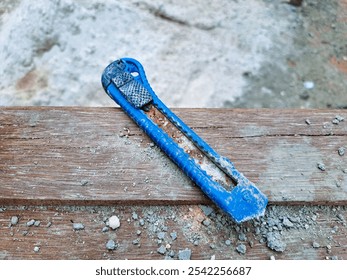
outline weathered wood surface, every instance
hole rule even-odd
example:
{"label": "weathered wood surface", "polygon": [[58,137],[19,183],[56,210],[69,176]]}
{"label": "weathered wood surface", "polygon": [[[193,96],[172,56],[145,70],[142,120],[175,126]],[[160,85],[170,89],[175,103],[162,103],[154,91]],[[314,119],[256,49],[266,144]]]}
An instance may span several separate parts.
{"label": "weathered wood surface", "polygon": [[[28,205],[110,205],[121,204],[144,205],[209,203],[208,199],[155,147],[151,147],[149,138],[118,108],[28,107],[2,107],[0,111],[0,204],[7,205],[15,204]],[[174,111],[219,153],[231,159],[237,168],[264,191],[272,204],[347,204],[347,154],[341,157],[337,152],[340,147],[347,147],[347,120],[334,125],[332,122],[337,114],[347,119],[346,110],[305,110],[295,109],[277,110],[255,109],[175,109]],[[317,168],[317,163],[324,163],[326,171]]]}
{"label": "weathered wood surface", "polygon": [[[31,207],[27,208],[9,207],[0,214],[0,259],[161,259],[168,258],[172,249],[172,258],[177,260],[179,251],[188,248],[192,251],[192,259],[255,259],[270,259],[271,255],[278,259],[347,259],[346,224],[328,209],[315,212],[317,219],[310,224],[309,228],[293,228],[284,230],[281,238],[286,244],[286,249],[282,253],[271,250],[261,240],[263,236],[255,234],[255,228],[251,222],[242,225],[238,228],[228,224],[224,225],[217,219],[211,219],[211,224],[207,227],[201,222],[207,218],[198,206],[182,206],[140,207],[129,206],[107,207],[88,207],[80,209],[73,207]],[[102,232],[106,219],[114,214],[120,218],[121,226],[114,231]],[[113,251],[107,250],[105,245],[110,239],[115,241],[118,245],[117,249]],[[72,222],[83,223],[86,229],[78,231],[73,230]],[[239,254],[235,248],[239,244],[246,245],[246,254]],[[28,227],[26,223],[32,219],[39,221],[41,225]],[[10,226],[10,221],[12,216],[17,216],[19,220],[18,224]],[[247,240],[243,241],[238,240],[239,232],[245,232]],[[161,245],[167,246],[167,250],[162,254],[156,252]],[[165,227],[166,231],[162,240],[158,239],[157,235]],[[346,211],[340,211],[343,216],[343,220],[347,220]],[[176,233],[177,238],[172,240],[171,233]],[[144,226],[140,225],[139,219],[144,219]],[[34,252],[34,247],[39,247],[39,252]],[[138,214],[138,219],[134,220],[134,213]],[[198,244],[193,244],[194,240],[198,240]],[[230,240],[230,244],[226,244],[226,240]],[[315,242],[320,246],[312,246]]]}

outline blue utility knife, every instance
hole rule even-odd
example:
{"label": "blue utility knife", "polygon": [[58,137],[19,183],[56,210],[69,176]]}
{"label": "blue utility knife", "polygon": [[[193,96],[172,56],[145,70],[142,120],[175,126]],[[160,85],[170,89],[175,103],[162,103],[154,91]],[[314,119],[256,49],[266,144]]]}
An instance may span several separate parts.
{"label": "blue utility knife", "polygon": [[[170,158],[214,203],[231,216],[233,220],[239,223],[255,218],[264,214],[268,201],[267,197],[250,181],[234,167],[233,163],[227,158],[221,156],[215,151],[167,107],[156,95],[148,83],[143,67],[137,60],[130,58],[123,58],[113,62],[106,67],[102,75],[102,85],[106,92],[125,112],[152,140]],[[214,168],[211,172],[211,164]]]}

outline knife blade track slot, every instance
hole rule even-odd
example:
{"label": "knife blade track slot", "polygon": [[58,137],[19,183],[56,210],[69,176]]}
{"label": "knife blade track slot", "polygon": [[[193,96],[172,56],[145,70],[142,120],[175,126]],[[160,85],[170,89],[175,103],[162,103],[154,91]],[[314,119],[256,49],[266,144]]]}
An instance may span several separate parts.
{"label": "knife blade track slot", "polygon": [[201,169],[205,171],[213,180],[217,182],[227,190],[229,191],[237,185],[232,178],[231,178],[211,160],[181,131],[161,112],[152,104],[144,110],[145,114],[175,142],[195,161],[195,163],[199,165]]}

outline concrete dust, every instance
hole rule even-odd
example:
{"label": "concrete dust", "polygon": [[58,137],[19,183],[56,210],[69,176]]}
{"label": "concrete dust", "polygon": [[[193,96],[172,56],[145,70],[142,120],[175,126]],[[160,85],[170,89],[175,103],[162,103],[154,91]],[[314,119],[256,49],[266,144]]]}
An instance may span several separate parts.
{"label": "concrete dust", "polygon": [[245,2],[224,0],[213,3],[209,1],[140,1],[80,1],[61,0],[43,1],[18,0],[14,1],[2,1],[0,5],[0,72],[0,105],[42,105],[115,106],[103,91],[100,82],[101,73],[108,63],[120,57],[134,57],[143,63],[151,85],[167,105],[178,107],[347,107],[346,86],[347,60],[344,42],[346,29],[344,18],[346,7],[336,0],[327,2],[312,0],[304,1],[302,7],[294,7],[281,1],[253,0]]}

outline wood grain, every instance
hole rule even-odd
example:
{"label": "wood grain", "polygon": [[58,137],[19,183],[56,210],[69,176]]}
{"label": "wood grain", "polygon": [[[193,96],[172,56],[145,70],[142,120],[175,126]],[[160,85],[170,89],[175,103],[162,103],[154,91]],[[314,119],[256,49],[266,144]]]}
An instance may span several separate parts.
{"label": "wood grain", "polygon": [[[174,251],[173,259],[177,259],[179,251],[189,247],[192,253],[191,259],[209,259],[213,256],[217,259],[270,259],[271,255],[278,259],[311,259],[316,260],[330,259],[336,256],[340,259],[347,259],[346,226],[341,224],[340,220],[326,210],[317,211],[318,218],[310,225],[310,229],[300,228],[295,228],[284,230],[282,236],[283,240],[286,244],[286,250],[282,253],[276,252],[268,248],[259,235],[255,234],[255,228],[251,222],[240,226],[238,230],[246,232],[247,241],[240,242],[235,226],[225,226],[217,220],[211,220],[211,225],[207,227],[200,222],[206,217],[198,206],[152,206],[84,207],[9,207],[0,213],[0,259],[139,259],[161,259],[168,258],[171,250]],[[102,232],[106,219],[115,213],[120,219],[121,226],[115,231]],[[105,246],[108,240],[114,240],[118,245],[117,249],[113,251],[107,250]],[[84,223],[85,229],[78,231],[73,230],[72,222]],[[236,251],[236,246],[241,243],[246,245],[246,254],[241,254]],[[28,227],[26,223],[32,219],[39,221],[41,225]],[[12,216],[16,216],[20,219],[17,225],[9,226]],[[165,226],[164,237],[159,245],[157,235]],[[168,250],[163,254],[156,252],[161,245],[168,246]],[[178,239],[172,239],[170,235],[174,231]],[[139,225],[139,219],[144,219],[144,226]],[[347,221],[347,212],[343,211],[343,218]],[[338,226],[338,230],[332,234],[333,226]],[[320,246],[314,249],[313,242],[317,242]],[[138,215],[138,219],[134,220],[133,212]],[[40,248],[38,252],[33,252],[36,246]],[[193,245],[193,240],[199,240],[198,244]],[[225,240],[231,240],[231,245],[226,244]],[[139,243],[133,244],[134,239]]]}
{"label": "wood grain", "polygon": [[[208,199],[156,147],[152,147],[147,136],[118,108],[30,107],[1,107],[0,112],[0,205],[114,205],[118,204],[141,205],[168,205],[209,203]],[[290,109],[282,110],[254,109],[176,109],[172,110],[189,125],[219,153],[231,159],[236,167],[268,195],[271,204],[347,204],[347,155],[340,156],[337,151],[340,147],[347,147],[347,121],[343,121],[338,124],[331,123],[337,114],[347,119],[346,110],[310,110]],[[325,172],[317,168],[318,163],[325,164]]]}

